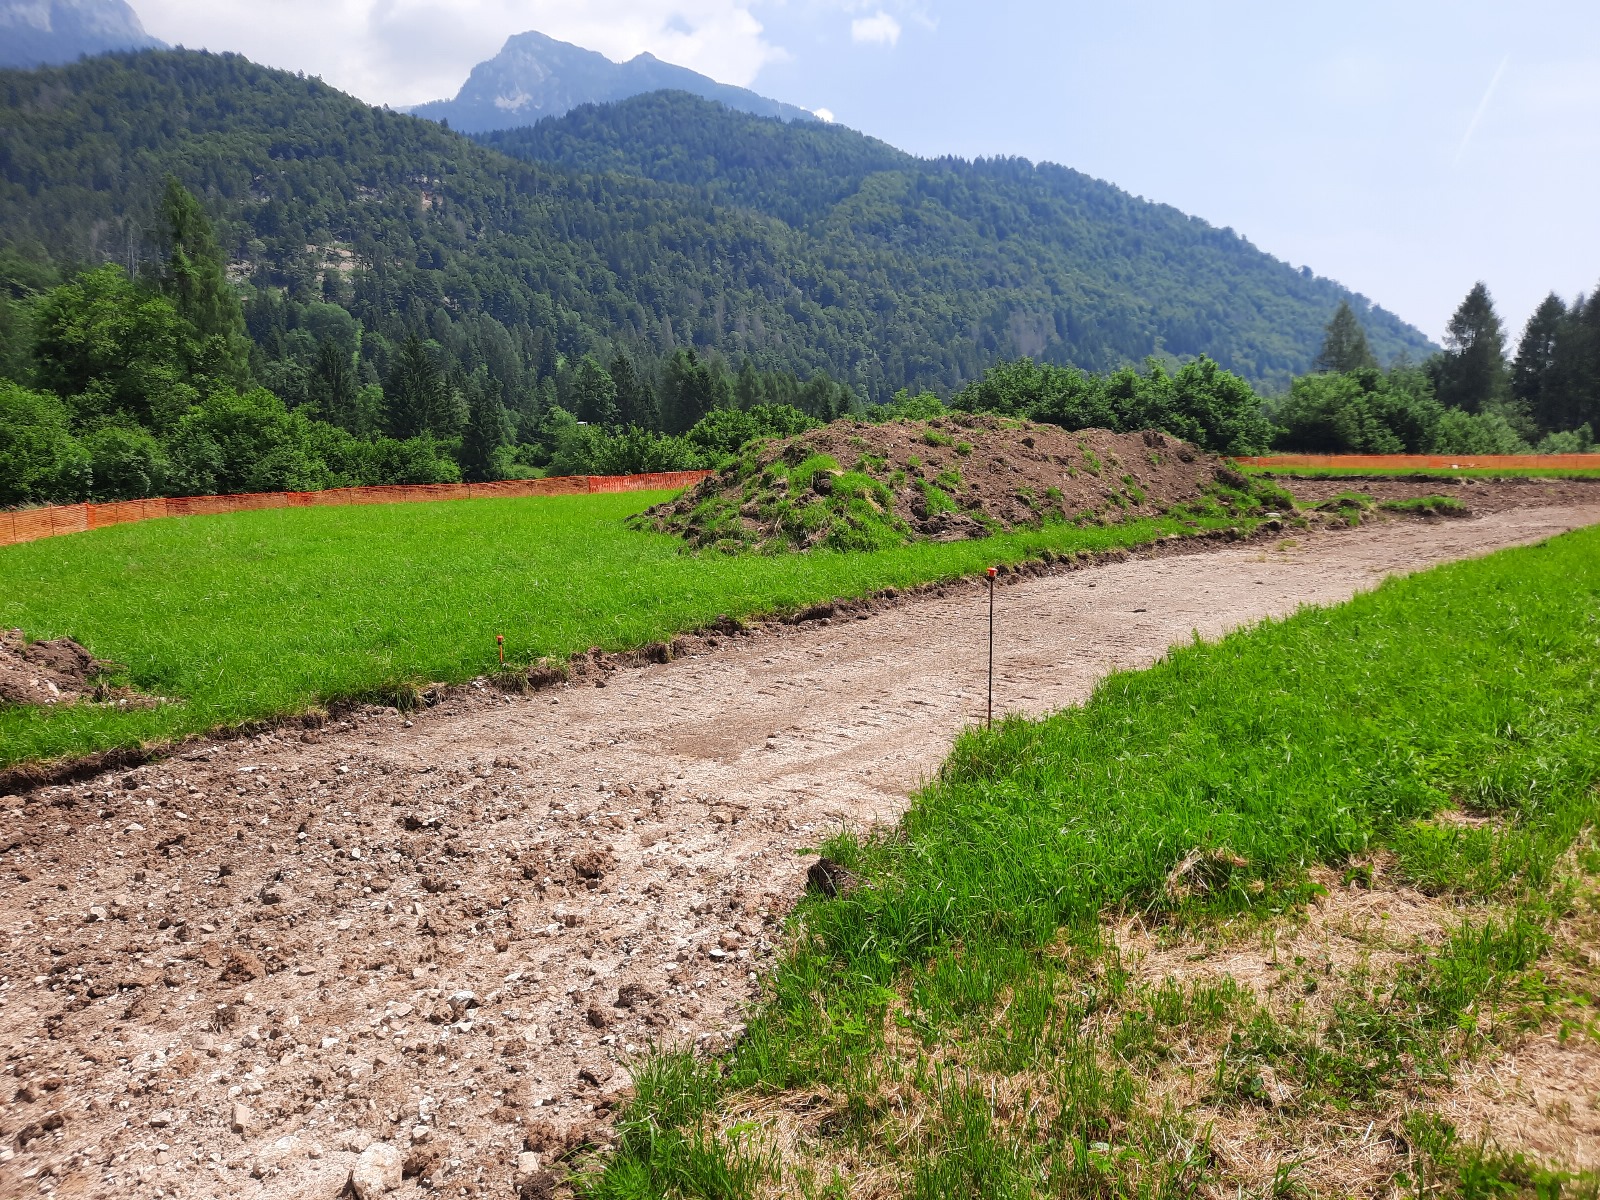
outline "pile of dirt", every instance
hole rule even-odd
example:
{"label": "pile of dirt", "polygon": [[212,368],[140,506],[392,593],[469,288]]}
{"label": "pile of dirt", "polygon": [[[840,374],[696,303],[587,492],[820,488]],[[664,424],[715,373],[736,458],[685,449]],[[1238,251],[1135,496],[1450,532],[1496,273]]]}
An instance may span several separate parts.
{"label": "pile of dirt", "polygon": [[27,643],[22,629],[0,630],[0,704],[41,705],[68,703],[90,696],[96,691],[94,679],[111,665],[95,659],[88,650],[69,637]]}
{"label": "pile of dirt", "polygon": [[772,551],[812,549],[869,550],[921,540],[962,540],[1055,520],[1103,524],[1185,508],[1196,514],[1251,501],[1251,484],[1216,457],[1157,431],[1121,435],[1103,429],[1075,430],[987,416],[958,414],[923,422],[839,422],[789,439],[757,442],[732,463],[674,501],[652,508],[635,520],[645,527],[679,535],[695,546]]}

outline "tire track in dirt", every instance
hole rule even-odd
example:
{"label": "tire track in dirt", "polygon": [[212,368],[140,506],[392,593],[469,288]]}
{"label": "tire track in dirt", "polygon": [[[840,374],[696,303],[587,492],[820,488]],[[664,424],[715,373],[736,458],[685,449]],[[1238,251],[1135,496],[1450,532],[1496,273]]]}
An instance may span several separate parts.
{"label": "tire track in dirt", "polygon": [[[603,1132],[629,1057],[654,1042],[719,1044],[733,1032],[804,875],[797,853],[839,826],[894,820],[961,728],[983,716],[986,606],[982,584],[960,583],[883,613],[727,637],[710,654],[611,675],[606,683],[508,699],[481,687],[413,717],[370,710],[303,740],[284,730],[9,800],[0,877],[0,1026],[13,1079],[0,1097],[0,1194],[333,1197],[370,1143],[395,1147],[408,1177],[392,1195],[416,1195],[422,1179],[457,1194],[509,1196],[514,1174]],[[1521,508],[1452,522],[1387,521],[1344,532],[1298,533],[1277,547],[1241,545],[1015,581],[998,592],[996,710],[1039,713],[1082,700],[1106,671],[1149,664],[1172,643],[1349,596],[1395,574],[1600,522],[1600,505]]]}

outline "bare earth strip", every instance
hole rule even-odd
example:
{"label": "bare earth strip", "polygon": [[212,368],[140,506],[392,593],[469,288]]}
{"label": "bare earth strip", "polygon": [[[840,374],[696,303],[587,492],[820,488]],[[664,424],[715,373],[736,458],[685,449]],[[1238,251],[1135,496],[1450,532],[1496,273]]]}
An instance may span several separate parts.
{"label": "bare earth strip", "polygon": [[[411,718],[373,710],[301,740],[286,730],[11,800],[0,867],[0,1034],[10,1075],[0,1101],[0,1195],[335,1197],[368,1142],[390,1142],[408,1158],[407,1197],[427,1178],[447,1195],[507,1195],[524,1140],[552,1155],[573,1138],[598,1134],[631,1055],[649,1046],[733,1035],[782,917],[799,893],[807,860],[795,854],[841,826],[894,820],[960,730],[984,714],[985,604],[982,586],[961,584],[875,616],[732,636],[706,655],[610,676],[608,685],[505,698],[484,688]],[[1382,578],[1600,522],[1600,504],[1564,504],[1439,523],[1389,521],[1346,532],[1301,534],[1284,547],[1238,546],[1024,580],[998,590],[996,710],[1041,713],[1083,700],[1105,672],[1149,664],[1173,643],[1348,597]]]}

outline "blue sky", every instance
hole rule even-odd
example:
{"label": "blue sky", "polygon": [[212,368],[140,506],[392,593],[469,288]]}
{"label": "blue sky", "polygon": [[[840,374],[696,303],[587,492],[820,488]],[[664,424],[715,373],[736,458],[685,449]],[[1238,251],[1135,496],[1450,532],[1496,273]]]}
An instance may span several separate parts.
{"label": "blue sky", "polygon": [[[624,58],[642,50],[812,109],[919,154],[1014,155],[1060,162],[1239,231],[1264,250],[1351,286],[1437,337],[1461,296],[1480,277],[1488,283],[1515,338],[1527,314],[1550,289],[1569,297],[1600,282],[1600,3],[1557,0],[1446,3],[1441,0],[1349,0],[1335,7],[1256,2],[1180,3],[1170,0],[975,3],[965,0],[243,0],[133,0],[151,32],[172,42],[240,51],[271,65],[307,70],[376,103],[407,104],[448,94],[510,34],[532,28]],[[306,21],[333,36],[305,38]]]}

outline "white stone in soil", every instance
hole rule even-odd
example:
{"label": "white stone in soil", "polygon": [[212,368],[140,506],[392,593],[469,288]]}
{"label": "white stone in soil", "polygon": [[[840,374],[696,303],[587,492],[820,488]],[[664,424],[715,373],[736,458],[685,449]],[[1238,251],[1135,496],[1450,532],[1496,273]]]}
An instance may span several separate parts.
{"label": "white stone in soil", "polygon": [[387,1143],[374,1143],[361,1152],[351,1173],[350,1184],[357,1200],[373,1200],[399,1187],[402,1181],[403,1157],[397,1148]]}

